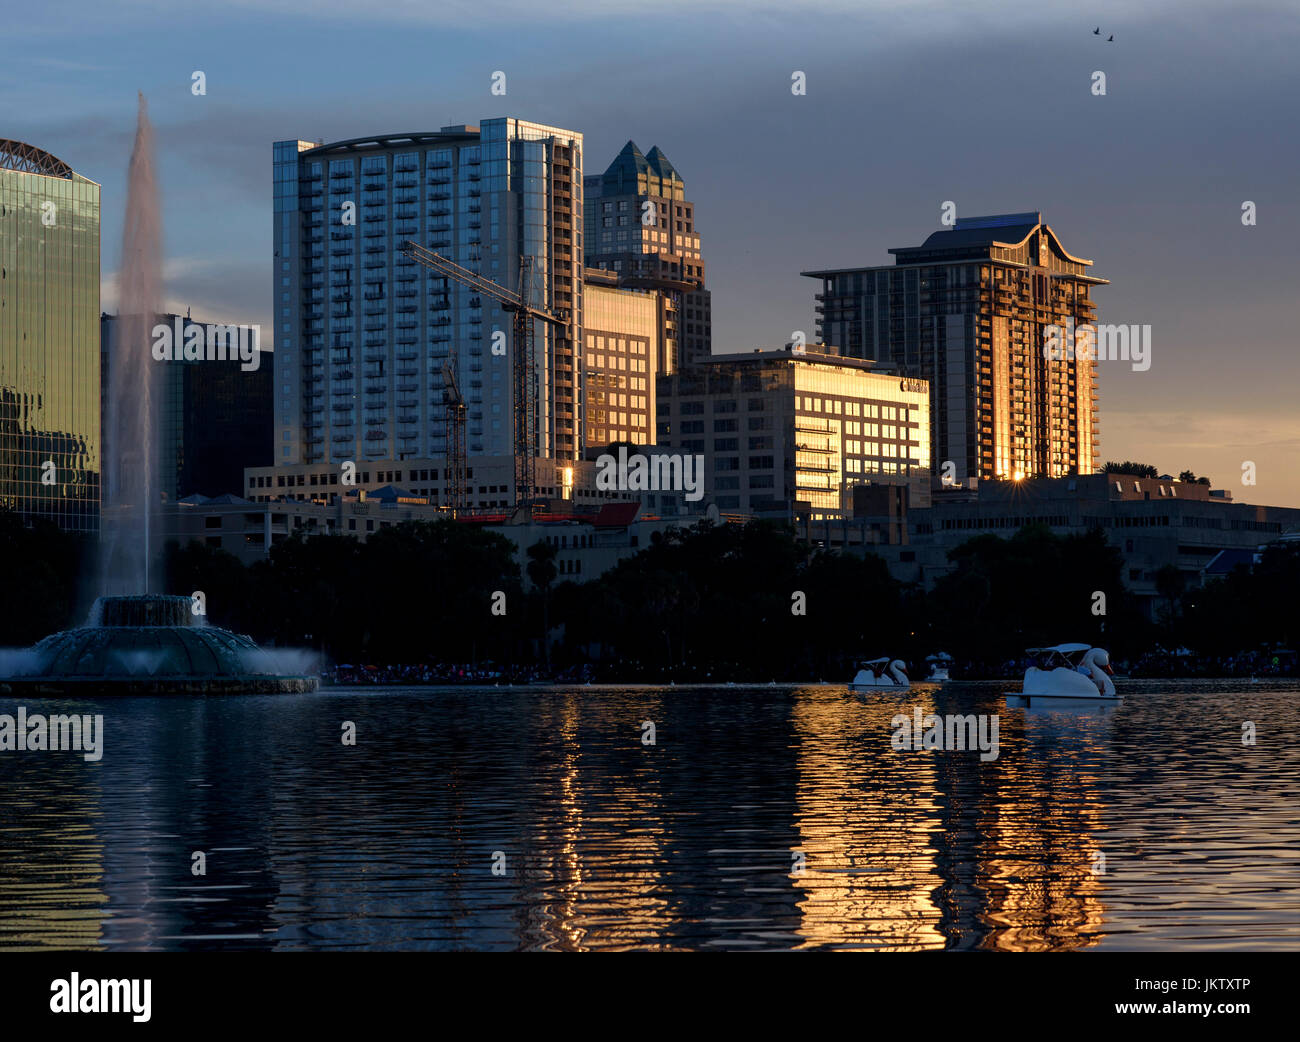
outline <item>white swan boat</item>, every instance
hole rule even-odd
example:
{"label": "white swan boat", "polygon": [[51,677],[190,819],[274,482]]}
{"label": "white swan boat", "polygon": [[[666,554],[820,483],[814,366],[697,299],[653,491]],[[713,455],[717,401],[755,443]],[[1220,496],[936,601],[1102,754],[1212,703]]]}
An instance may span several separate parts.
{"label": "white swan boat", "polygon": [[883,657],[862,662],[859,669],[849,686],[850,691],[868,691],[872,690],[903,691],[910,689],[910,681],[907,675],[905,664],[900,660]]}
{"label": "white swan boat", "polygon": [[942,683],[950,680],[949,666],[953,657],[943,652],[932,655],[928,656],[926,661],[930,664],[930,672],[925,681],[932,683]]}
{"label": "white swan boat", "polygon": [[1080,643],[1069,643],[1052,647],[1027,649],[1027,653],[1036,657],[1037,663],[1026,671],[1022,692],[1006,692],[1008,705],[1029,708],[1038,705],[1118,705],[1123,699],[1117,694],[1111,678],[1113,674],[1107,650]]}

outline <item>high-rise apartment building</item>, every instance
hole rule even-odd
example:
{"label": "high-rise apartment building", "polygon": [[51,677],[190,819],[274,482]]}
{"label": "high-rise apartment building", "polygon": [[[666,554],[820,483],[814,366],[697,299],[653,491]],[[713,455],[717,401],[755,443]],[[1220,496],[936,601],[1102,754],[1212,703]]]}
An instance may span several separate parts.
{"label": "high-rise apartment building", "polygon": [[366,137],[326,144],[289,140],[274,145],[275,215],[275,465],[446,460],[448,439],[443,400],[443,365],[452,364],[467,405],[466,455],[509,458],[514,452],[512,316],[498,302],[418,264],[401,251],[409,239],[511,290],[517,289],[521,254],[533,258],[531,301],[565,316],[560,326],[537,320],[534,377],[537,404],[532,454],[562,462],[580,458],[582,397],[578,361],[582,341],[583,243],[581,134],[503,117],[431,133]]}
{"label": "high-rise apartment building", "polygon": [[657,146],[646,156],[630,140],[604,173],[585,178],[586,259],[588,266],[617,272],[621,285],[655,289],[665,293],[669,303],[658,368],[662,374],[674,372],[679,366],[707,359],[711,352],[711,297],[705,287],[705,274],[693,204],[685,199],[685,185],[680,175]]}
{"label": "high-rise apartment building", "polygon": [[932,450],[934,471],[963,483],[968,478],[1001,479],[1093,473],[1099,464],[1096,361],[1089,358],[1053,357],[1044,349],[1045,327],[1095,322],[1092,288],[1108,281],[1088,274],[1092,261],[1069,254],[1038,212],[959,219],[953,228],[933,233],[921,246],[891,249],[896,265],[803,272],[823,282],[817,301],[819,340],[838,345],[846,355],[889,363],[903,375],[928,380],[931,391]]}
{"label": "high-rise apartment building", "polygon": [[99,528],[101,457],[99,340],[100,266],[100,186],[73,171],[69,165],[41,149],[17,141],[0,139],[0,506],[27,518],[46,517],[68,530],[94,532]]}

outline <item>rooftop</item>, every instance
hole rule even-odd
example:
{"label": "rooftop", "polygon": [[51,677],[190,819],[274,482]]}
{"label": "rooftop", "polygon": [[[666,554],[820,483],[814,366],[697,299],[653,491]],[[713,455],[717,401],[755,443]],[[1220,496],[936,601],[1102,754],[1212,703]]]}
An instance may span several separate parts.
{"label": "rooftop", "polygon": [[12,139],[0,139],[0,168],[17,172],[38,174],[72,180],[74,171],[68,164],[49,153],[34,146]]}

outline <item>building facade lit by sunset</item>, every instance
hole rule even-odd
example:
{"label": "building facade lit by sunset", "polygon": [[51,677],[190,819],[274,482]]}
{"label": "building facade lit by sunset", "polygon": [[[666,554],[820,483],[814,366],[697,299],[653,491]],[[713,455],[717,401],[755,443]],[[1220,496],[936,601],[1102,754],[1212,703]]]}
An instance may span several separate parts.
{"label": "building facade lit by sunset", "polygon": [[903,375],[923,378],[931,383],[932,467],[943,476],[948,461],[955,481],[1089,474],[1099,469],[1097,374],[1095,359],[1048,358],[1044,347],[1045,327],[1096,322],[1091,289],[1108,281],[1088,274],[1092,262],[1069,253],[1038,212],[958,219],[953,228],[931,234],[921,246],[891,249],[896,265],[803,272],[823,284],[817,298],[818,339],[838,345],[846,355],[891,364]]}
{"label": "building facade lit by sunset", "polygon": [[656,289],[664,294],[668,303],[657,370],[667,375],[681,366],[708,359],[711,352],[711,295],[705,287],[705,269],[693,203],[685,198],[685,184],[679,172],[657,146],[645,154],[630,140],[603,174],[585,177],[584,214],[587,266],[616,272],[623,286]]}
{"label": "building facade lit by sunset", "polygon": [[617,441],[645,445],[654,441],[656,378],[660,356],[665,314],[670,305],[666,295],[656,290],[620,289],[615,274],[588,268],[584,290],[584,325],[585,347],[582,362],[585,407],[583,411],[584,443],[589,455]]}
{"label": "building facade lit by sunset", "polygon": [[520,255],[533,257],[532,301],[565,316],[563,325],[536,322],[537,423],[531,439],[536,457],[573,461],[581,455],[579,372],[583,287],[582,134],[509,117],[419,134],[382,135],[323,144],[288,139],[274,144],[274,277],[276,373],[274,458],[277,465],[446,459],[449,444],[443,399],[443,366],[452,362],[467,406],[466,453],[471,457],[509,457],[514,451],[512,352],[493,352],[494,333],[510,341],[512,317],[499,302],[418,264],[401,251],[407,239],[511,290],[518,286]]}
{"label": "building facade lit by sunset", "polygon": [[930,396],[926,381],[904,377],[868,361],[847,358],[811,348],[805,351],[790,348],[718,355],[710,361],[661,378],[658,386],[657,445],[704,456],[708,496],[721,512],[825,518],[853,515],[856,490],[883,485],[906,490],[913,505],[929,504]]}
{"label": "building facade lit by sunset", "polygon": [[99,531],[101,455],[99,330],[100,280],[100,187],[48,152],[17,141],[0,139],[0,505],[26,520],[45,518],[70,531]]}

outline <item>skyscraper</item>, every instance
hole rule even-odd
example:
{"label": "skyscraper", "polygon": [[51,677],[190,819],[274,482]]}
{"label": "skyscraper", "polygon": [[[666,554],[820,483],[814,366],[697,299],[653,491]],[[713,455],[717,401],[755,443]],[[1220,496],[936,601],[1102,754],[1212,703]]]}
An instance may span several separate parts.
{"label": "skyscraper", "polygon": [[513,452],[511,320],[498,303],[423,267],[400,252],[408,238],[510,289],[517,289],[521,253],[533,257],[532,302],[565,314],[565,325],[537,322],[535,372],[538,405],[532,452],[559,461],[579,458],[581,390],[577,363],[582,323],[582,135],[558,128],[504,118],[429,133],[373,136],[325,144],[288,140],[274,145],[276,378],[275,465],[445,459],[449,447],[443,403],[443,365],[452,362],[467,406],[466,452],[472,456],[509,457]]}
{"label": "skyscraper", "polygon": [[933,465],[938,476],[991,479],[1086,474],[1097,470],[1099,460],[1096,361],[1085,358],[1050,358],[1044,348],[1045,327],[1095,322],[1091,288],[1108,282],[1087,272],[1093,262],[1070,254],[1038,211],[957,220],[955,227],[931,234],[921,246],[891,249],[896,265],[803,272],[823,282],[817,301],[819,340],[839,346],[846,355],[893,364],[901,374],[930,381]]}
{"label": "skyscraper", "polygon": [[96,532],[99,525],[101,456],[99,338],[100,262],[100,186],[73,171],[70,166],[47,152],[18,141],[0,139],[0,505],[27,519],[44,516],[68,530]]}
{"label": "skyscraper", "polygon": [[587,266],[616,271],[623,286],[656,289],[668,295],[671,307],[664,332],[658,371],[667,375],[683,365],[708,359],[711,352],[711,299],[705,285],[705,274],[693,204],[685,199],[685,184],[679,173],[657,146],[646,156],[630,140],[603,174],[585,178],[585,217]]}

